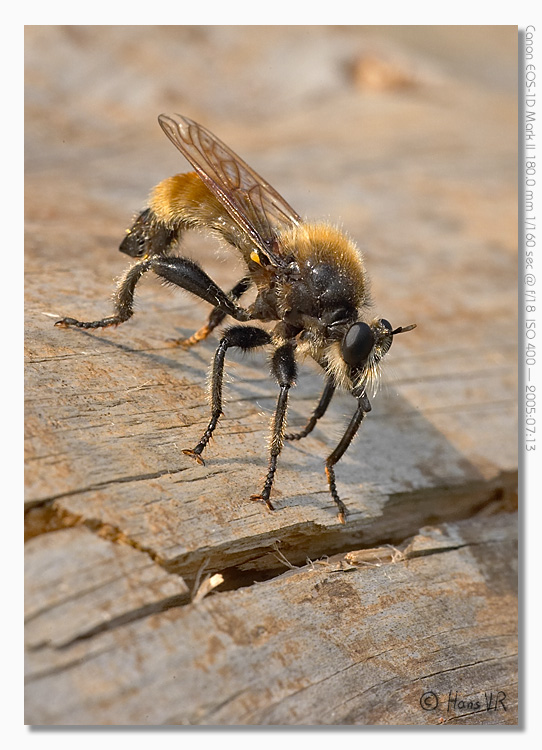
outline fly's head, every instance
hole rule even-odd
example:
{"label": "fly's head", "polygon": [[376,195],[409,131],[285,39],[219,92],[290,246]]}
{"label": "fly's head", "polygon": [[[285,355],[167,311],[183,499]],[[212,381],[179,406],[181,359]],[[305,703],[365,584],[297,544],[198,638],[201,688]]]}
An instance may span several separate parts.
{"label": "fly's head", "polygon": [[339,321],[330,327],[334,334],[334,341],[326,347],[323,364],[334,378],[337,384],[350,390],[356,396],[366,392],[374,394],[377,390],[381,369],[381,362],[390,349],[395,335],[414,329],[416,324],[394,329],[387,319],[379,318],[369,323],[359,320],[355,322]]}

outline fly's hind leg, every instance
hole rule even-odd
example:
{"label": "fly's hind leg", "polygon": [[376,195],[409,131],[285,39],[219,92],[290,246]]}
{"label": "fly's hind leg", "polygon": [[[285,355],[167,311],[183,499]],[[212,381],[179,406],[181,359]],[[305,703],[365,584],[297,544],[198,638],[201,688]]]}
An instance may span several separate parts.
{"label": "fly's hind leg", "polygon": [[90,329],[103,328],[111,326],[115,326],[128,320],[133,314],[133,307],[135,287],[143,274],[151,268],[151,259],[144,259],[131,266],[123,275],[118,284],[114,299],[115,310],[115,314],[95,321],[86,322],[77,320],[69,317],[63,318],[54,324],[58,327],[76,327],[86,329]]}
{"label": "fly's hind leg", "polygon": [[[210,312],[207,323],[188,338],[167,339],[167,343],[173,346],[181,346],[188,348],[204,340],[210,335],[212,331],[224,321],[226,314],[222,309],[216,308]],[[228,292],[228,297],[235,302],[249,289],[252,283],[250,277],[244,277]]]}
{"label": "fly's hind leg", "polygon": [[157,219],[152,209],[146,209],[137,218],[121,243],[118,250],[134,258],[142,258],[127,269],[119,281],[114,297],[115,314],[95,321],[82,321],[69,317],[62,318],[54,324],[59,327],[76,327],[86,329],[94,329],[120,325],[132,317],[135,287],[142,275],[152,267],[152,258],[162,256],[167,256],[171,248],[180,237],[182,229],[180,225],[176,227],[170,227]]}
{"label": "fly's hind leg", "polygon": [[250,320],[250,314],[234,302],[203,270],[197,263],[187,258],[155,255],[138,261],[128,269],[119,282],[115,296],[115,315],[91,322],[84,322],[71,318],[63,318],[54,324],[63,327],[77,327],[87,329],[92,329],[117,325],[129,319],[133,314],[133,307],[135,286],[146,271],[151,270],[167,282],[192,293],[212,305],[223,313],[241,321]]}
{"label": "fly's hind leg", "polygon": [[222,392],[225,356],[228,349],[234,346],[245,351],[267,345],[271,342],[271,337],[265,330],[252,326],[234,326],[227,330],[221,340],[214,357],[211,381],[211,418],[206,429],[197,445],[192,449],[183,450],[184,454],[194,458],[199,464],[204,464],[201,454],[210,440],[222,414]]}
{"label": "fly's hind leg", "polygon": [[212,280],[195,261],[182,257],[161,257],[150,258],[151,268],[156,274],[167,282],[192,293],[221,311],[225,316],[229,315],[239,321],[247,321],[251,319],[250,313],[241,307]]}

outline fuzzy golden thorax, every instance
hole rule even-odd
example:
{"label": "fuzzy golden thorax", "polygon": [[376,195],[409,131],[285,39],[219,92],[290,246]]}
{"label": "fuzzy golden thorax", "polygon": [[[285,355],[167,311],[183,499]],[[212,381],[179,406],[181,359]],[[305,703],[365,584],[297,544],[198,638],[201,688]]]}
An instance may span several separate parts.
{"label": "fuzzy golden thorax", "polygon": [[335,227],[327,224],[303,224],[284,233],[279,238],[280,255],[286,263],[286,267],[274,269],[274,279],[273,283],[276,317],[284,324],[278,327],[278,334],[299,334],[298,343],[299,353],[309,355],[322,364],[325,349],[334,341],[342,338],[349,325],[358,320],[362,310],[368,303],[368,283],[360,252],[351,240]]}
{"label": "fuzzy golden thorax", "polygon": [[325,328],[340,318],[356,319],[358,310],[368,302],[368,284],[361,255],[352,241],[336,228],[326,224],[303,224],[284,233],[279,238],[280,255],[288,265],[284,270],[277,269],[276,275],[278,303],[281,319],[303,328],[321,325]]}
{"label": "fuzzy golden thorax", "polygon": [[368,299],[368,282],[361,253],[353,241],[343,232],[331,224],[323,223],[305,223],[294,227],[280,236],[281,255],[294,258],[298,263],[301,273],[307,270],[311,270],[320,265],[333,268],[338,277],[350,281],[349,287],[352,295],[352,302],[358,307],[366,303]]}

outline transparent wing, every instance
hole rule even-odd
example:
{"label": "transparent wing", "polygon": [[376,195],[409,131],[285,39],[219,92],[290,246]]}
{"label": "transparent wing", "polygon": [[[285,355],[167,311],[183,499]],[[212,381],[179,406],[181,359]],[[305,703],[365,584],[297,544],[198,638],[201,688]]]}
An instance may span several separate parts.
{"label": "transparent wing", "polygon": [[186,117],[177,114],[167,115],[161,114],[158,119],[164,132],[190,163],[205,184],[221,203],[236,224],[274,264],[281,266],[280,249],[276,241],[278,230],[291,228],[301,223],[301,218],[275,190],[226,145],[204,127]]}

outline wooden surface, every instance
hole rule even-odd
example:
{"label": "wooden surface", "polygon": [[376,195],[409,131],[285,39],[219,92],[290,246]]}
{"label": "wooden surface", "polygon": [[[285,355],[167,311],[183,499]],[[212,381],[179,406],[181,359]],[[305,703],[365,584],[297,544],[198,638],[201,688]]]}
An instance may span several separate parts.
{"label": "wooden surface", "polygon": [[[517,723],[516,604],[517,378],[516,37],[513,27],[441,31],[315,27],[305,34],[293,28],[110,28],[31,27],[27,29],[26,198],[26,340],[27,724],[342,724]],[[353,398],[340,394],[312,436],[282,452],[274,492],[275,514],[249,500],[265,473],[268,423],[277,395],[263,354],[229,358],[224,417],[201,468],[180,452],[197,441],[208,420],[206,382],[217,337],[188,352],[168,346],[167,338],[191,333],[206,318],[208,307],[149,278],[140,285],[134,320],[114,330],[91,333],[53,328],[57,316],[93,319],[109,313],[113,280],[128,264],[115,247],[153,184],[186,166],[156,125],[158,112],[170,110],[201,120],[250,162],[305,216],[338,220],[364,250],[377,312],[398,326],[416,322],[419,328],[393,343],[383,387],[353,446],[337,467],[338,488],[351,513],[346,526],[338,524],[322,466],[353,410]],[[188,239],[187,249],[224,288],[239,279],[239,267],[202,234]],[[290,427],[304,424],[323,387],[318,371],[306,364],[291,397]],[[190,67],[211,46],[230,62],[223,70]],[[482,695],[507,695],[492,712],[471,708]],[[204,598],[195,594],[208,577],[219,572],[225,581]],[[429,690],[438,696],[438,708],[424,711],[419,700]],[[278,50],[288,51],[293,74],[285,75]],[[396,553],[362,553],[388,543],[400,550]],[[250,60],[252,89],[242,73]]]}

